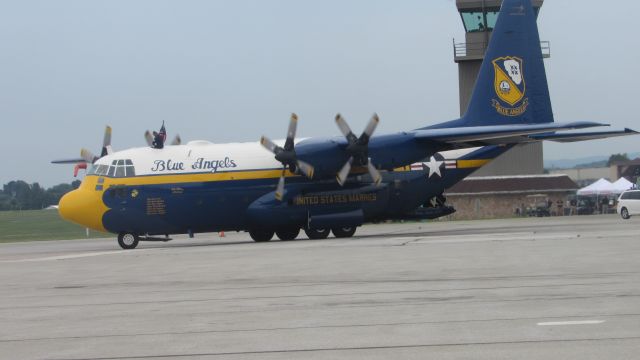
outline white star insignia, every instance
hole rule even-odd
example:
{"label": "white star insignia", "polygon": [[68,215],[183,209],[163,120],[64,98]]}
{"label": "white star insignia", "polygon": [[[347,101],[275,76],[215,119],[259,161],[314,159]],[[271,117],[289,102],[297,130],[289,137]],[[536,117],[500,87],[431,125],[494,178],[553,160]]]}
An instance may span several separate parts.
{"label": "white star insignia", "polygon": [[432,178],[430,177],[434,175],[432,174],[436,174],[440,177],[442,177],[441,171],[440,169],[441,165],[445,162],[436,160],[434,156],[432,156],[429,162],[423,164],[429,169],[429,173],[428,178]]}

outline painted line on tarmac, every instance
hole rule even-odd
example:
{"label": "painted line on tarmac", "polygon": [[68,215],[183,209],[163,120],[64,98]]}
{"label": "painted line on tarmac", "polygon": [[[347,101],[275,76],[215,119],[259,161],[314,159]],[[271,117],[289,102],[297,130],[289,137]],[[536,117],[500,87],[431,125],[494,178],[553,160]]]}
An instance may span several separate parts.
{"label": "painted line on tarmac", "polygon": [[546,322],[540,322],[536,324],[539,326],[556,326],[577,325],[592,325],[601,324],[605,322],[605,320],[585,320],[581,321],[568,321]]}
{"label": "painted line on tarmac", "polygon": [[[1,260],[0,263],[14,263],[31,262],[52,261],[74,259],[90,257],[106,255],[122,254],[126,254],[133,253],[133,251],[119,250],[111,250],[113,251],[94,252],[64,255],[53,256],[36,258],[31,258],[11,260]],[[138,253],[144,250],[138,249],[140,250],[135,250],[135,253]]]}
{"label": "painted line on tarmac", "polygon": [[519,233],[503,233],[481,234],[432,236],[408,237],[392,237],[385,239],[393,241],[404,240],[406,244],[441,244],[458,243],[481,242],[487,242],[522,241],[545,240],[568,240],[578,238],[577,235],[571,234],[538,234],[531,232]]}

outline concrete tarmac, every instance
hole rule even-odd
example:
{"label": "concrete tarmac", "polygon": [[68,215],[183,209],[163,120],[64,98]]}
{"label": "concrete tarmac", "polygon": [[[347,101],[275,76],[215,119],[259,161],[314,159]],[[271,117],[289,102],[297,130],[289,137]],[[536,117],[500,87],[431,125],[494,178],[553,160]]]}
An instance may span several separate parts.
{"label": "concrete tarmac", "polygon": [[121,251],[114,239],[34,242],[0,245],[0,359],[492,359],[640,359],[640,217],[625,221],[616,216],[585,216],[575,217],[369,225],[360,228],[353,239],[341,239],[252,242],[246,233],[230,234],[223,238],[210,234],[163,243],[141,243],[137,250]]}

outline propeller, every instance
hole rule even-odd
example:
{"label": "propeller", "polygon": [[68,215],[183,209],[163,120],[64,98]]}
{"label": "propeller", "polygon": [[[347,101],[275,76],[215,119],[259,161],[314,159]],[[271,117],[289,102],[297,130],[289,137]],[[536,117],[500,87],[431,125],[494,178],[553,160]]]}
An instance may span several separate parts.
{"label": "propeller", "polygon": [[104,135],[103,140],[103,145],[101,149],[100,156],[96,156],[90,151],[82,147],[80,155],[83,160],[88,164],[92,164],[100,158],[110,154],[113,152],[111,145],[112,129],[110,126],[106,126]]}
{"label": "propeller", "polygon": [[80,158],[71,159],[57,160],[52,161],[52,163],[57,164],[76,164],[74,171],[74,177],[77,176],[77,171],[80,169],[86,169],[86,164],[92,164],[100,158],[109,154],[113,152],[111,145],[112,129],[110,126],[106,126],[103,141],[102,147],[100,152],[100,156],[97,156],[90,151],[85,148],[82,148],[80,154]]}
{"label": "propeller", "polygon": [[170,145],[180,145],[181,143],[181,137],[177,134],[171,142]]}
{"label": "propeller", "polygon": [[277,186],[275,194],[276,199],[281,201],[284,195],[285,179],[285,173],[287,168],[292,172],[298,171],[310,179],[313,177],[314,169],[312,165],[298,159],[296,153],[295,154],[294,142],[298,118],[296,114],[291,114],[290,122],[284,147],[280,147],[264,136],[262,137],[260,142],[264,147],[275,155],[275,159],[282,163],[283,165],[282,173]]}
{"label": "propeller", "polygon": [[87,163],[91,164],[101,157],[109,154],[113,152],[111,145],[111,134],[112,130],[110,126],[106,126],[103,140],[103,144],[101,149],[100,156],[96,156],[90,151],[84,148],[81,149],[81,154],[80,158],[57,160],[53,160],[52,163],[57,164],[66,164]]}
{"label": "propeller", "polygon": [[92,164],[100,158],[96,156],[90,151],[85,148],[82,148],[81,151],[80,155],[81,157],[84,161],[85,162],[89,164]]}
{"label": "propeller", "polygon": [[146,130],[144,134],[145,139],[148,146],[151,147],[153,146],[153,137],[150,131],[148,130]]}
{"label": "propeller", "polygon": [[342,187],[345,183],[353,165],[360,166],[366,166],[368,171],[376,185],[380,184],[382,180],[382,176],[372,163],[368,155],[368,147],[369,141],[379,122],[379,117],[374,113],[362,134],[358,137],[354,134],[348,124],[340,114],[337,114],[335,119],[337,125],[349,143],[345,149],[350,156],[348,160],[336,175],[336,179]]}

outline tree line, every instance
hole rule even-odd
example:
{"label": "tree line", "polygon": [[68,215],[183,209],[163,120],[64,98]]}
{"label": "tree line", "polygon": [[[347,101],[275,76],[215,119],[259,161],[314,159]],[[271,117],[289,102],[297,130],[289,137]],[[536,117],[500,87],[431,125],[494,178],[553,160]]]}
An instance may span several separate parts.
{"label": "tree line", "polygon": [[31,184],[21,180],[15,180],[3,185],[3,187],[0,191],[0,211],[15,210],[31,210],[42,209],[52,205],[57,205],[61,197],[68,192],[78,188],[81,182],[80,180],[76,180],[69,184],[64,183],[45,189],[36,182]]}

